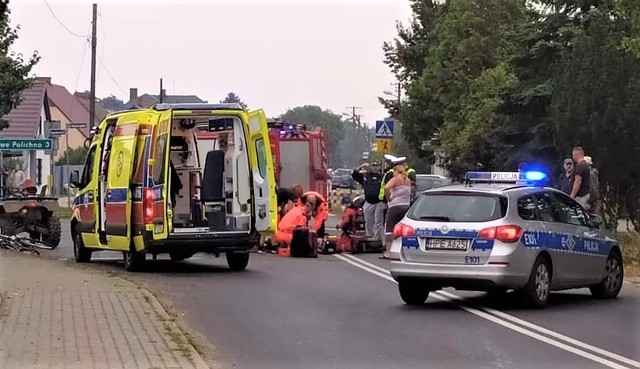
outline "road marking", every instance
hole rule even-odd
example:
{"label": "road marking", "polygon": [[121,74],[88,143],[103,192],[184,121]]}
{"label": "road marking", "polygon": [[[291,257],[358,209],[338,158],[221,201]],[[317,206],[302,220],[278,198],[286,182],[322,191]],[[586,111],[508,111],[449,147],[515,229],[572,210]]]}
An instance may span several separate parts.
{"label": "road marking", "polygon": [[[482,307],[478,308],[468,306],[461,303],[462,297],[445,291],[431,292],[429,295],[439,300],[451,303],[472,314],[495,323],[506,328],[528,336],[539,341],[553,346],[601,364],[614,369],[630,369],[628,367],[586,351],[569,345],[570,344],[592,351],[598,354],[631,366],[631,367],[640,368],[640,362],[627,358],[550,330],[525,321],[514,316],[489,308]],[[334,254],[335,257],[363,270],[397,284],[397,283],[390,275],[388,270],[351,255],[346,254],[342,255],[338,254]],[[539,333],[547,334],[546,336]],[[568,342],[564,343],[560,340]]]}

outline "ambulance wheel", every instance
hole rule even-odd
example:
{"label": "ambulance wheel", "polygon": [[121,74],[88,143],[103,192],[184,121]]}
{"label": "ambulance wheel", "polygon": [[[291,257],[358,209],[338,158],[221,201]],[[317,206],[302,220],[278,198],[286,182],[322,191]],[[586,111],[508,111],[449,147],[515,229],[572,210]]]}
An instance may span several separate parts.
{"label": "ambulance wheel", "polygon": [[76,228],[73,234],[74,257],[75,261],[79,263],[83,263],[90,262],[92,253],[91,251],[85,247],[81,237],[81,235],[77,228]]}
{"label": "ambulance wheel", "polygon": [[400,279],[398,283],[399,292],[402,299],[407,305],[423,305],[427,299],[429,294],[429,290],[421,283],[413,279]]}
{"label": "ambulance wheel", "polygon": [[227,252],[226,255],[227,262],[230,269],[235,272],[245,270],[248,265],[249,259],[249,253],[239,253]]}
{"label": "ambulance wheel", "polygon": [[522,291],[520,292],[525,303],[529,306],[537,308],[543,308],[547,303],[549,299],[552,274],[552,271],[550,263],[547,257],[543,255],[539,255],[535,262],[528,282]]}
{"label": "ambulance wheel", "polygon": [[129,251],[124,251],[123,253],[124,265],[126,270],[133,272],[141,270],[144,263],[146,259],[146,253],[141,253],[136,251],[132,244]]}
{"label": "ambulance wheel", "polygon": [[602,281],[596,285],[589,287],[593,297],[597,299],[613,299],[617,297],[622,287],[624,274],[622,259],[619,249],[612,249],[605,263],[605,275]]}

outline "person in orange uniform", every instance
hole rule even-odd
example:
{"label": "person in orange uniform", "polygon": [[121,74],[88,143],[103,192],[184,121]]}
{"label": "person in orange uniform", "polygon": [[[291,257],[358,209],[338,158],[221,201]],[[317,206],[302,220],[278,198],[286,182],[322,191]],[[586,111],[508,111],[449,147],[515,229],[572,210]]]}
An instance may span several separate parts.
{"label": "person in orange uniform", "polygon": [[317,192],[313,191],[309,191],[304,193],[300,199],[300,204],[310,203],[312,207],[312,211],[313,223],[311,229],[317,232],[318,239],[324,238],[325,234],[325,222],[328,218],[329,212],[327,203],[323,196]]}
{"label": "person in orange uniform", "polygon": [[278,224],[278,229],[273,239],[278,243],[289,245],[291,244],[293,237],[293,233],[296,228],[308,228],[308,220],[313,211],[312,204],[306,201],[303,206],[297,206],[287,212]]}

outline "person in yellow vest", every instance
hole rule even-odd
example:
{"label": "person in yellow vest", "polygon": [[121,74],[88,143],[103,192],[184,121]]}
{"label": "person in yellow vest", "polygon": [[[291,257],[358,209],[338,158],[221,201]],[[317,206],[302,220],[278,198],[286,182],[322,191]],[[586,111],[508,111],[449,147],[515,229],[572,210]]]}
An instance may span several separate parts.
{"label": "person in yellow vest", "polygon": [[[385,195],[385,187],[388,182],[394,177],[395,172],[394,167],[396,162],[400,162],[399,158],[393,155],[389,154],[384,154],[385,163],[385,167],[384,172],[381,183],[379,193],[379,199],[383,201],[385,210],[384,211],[383,219],[387,220],[386,219],[388,205],[387,204],[388,200]],[[405,171],[407,176],[411,181],[411,204],[415,198],[416,186],[417,181],[415,169],[408,166]],[[380,230],[381,234],[385,234],[386,224],[383,224],[382,230]]]}
{"label": "person in yellow vest", "polygon": [[[379,192],[379,198],[381,201],[388,202],[385,198],[385,186],[394,175],[394,167],[393,162],[398,161],[398,157],[388,154],[384,154],[385,162],[385,168]],[[416,185],[417,181],[416,172],[412,167],[407,167],[406,173],[408,177],[412,183],[412,200],[415,199]]]}

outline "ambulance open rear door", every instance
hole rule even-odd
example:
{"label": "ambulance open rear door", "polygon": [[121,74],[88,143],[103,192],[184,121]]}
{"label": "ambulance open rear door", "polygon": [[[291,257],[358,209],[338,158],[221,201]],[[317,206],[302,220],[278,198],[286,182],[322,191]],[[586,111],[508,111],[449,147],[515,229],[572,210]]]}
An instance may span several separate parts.
{"label": "ambulance open rear door", "polygon": [[265,113],[261,110],[247,112],[248,130],[248,147],[253,191],[252,196],[252,203],[256,230],[265,235],[269,235],[275,233],[277,226],[277,203],[275,187],[275,181],[274,166],[269,139],[269,131],[267,125],[267,119]]}

